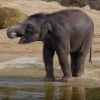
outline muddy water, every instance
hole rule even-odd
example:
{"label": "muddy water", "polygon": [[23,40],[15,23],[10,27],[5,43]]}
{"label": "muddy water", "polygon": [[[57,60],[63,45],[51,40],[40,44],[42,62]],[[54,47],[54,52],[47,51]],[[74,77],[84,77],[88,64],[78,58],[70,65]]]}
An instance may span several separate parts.
{"label": "muddy water", "polygon": [[44,86],[34,86],[30,88],[26,87],[18,88],[2,87],[0,87],[0,100],[100,100],[100,88],[85,88],[81,87],[61,86],[53,86],[48,85]]}

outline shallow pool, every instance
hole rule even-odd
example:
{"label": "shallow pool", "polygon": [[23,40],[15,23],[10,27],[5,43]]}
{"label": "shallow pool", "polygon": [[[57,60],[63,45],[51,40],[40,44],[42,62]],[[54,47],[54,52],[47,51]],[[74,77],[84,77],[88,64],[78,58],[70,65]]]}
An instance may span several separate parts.
{"label": "shallow pool", "polygon": [[100,88],[89,88],[79,87],[63,86],[58,86],[46,85],[42,85],[40,86],[24,87],[15,88],[7,87],[0,87],[0,100],[100,100]]}

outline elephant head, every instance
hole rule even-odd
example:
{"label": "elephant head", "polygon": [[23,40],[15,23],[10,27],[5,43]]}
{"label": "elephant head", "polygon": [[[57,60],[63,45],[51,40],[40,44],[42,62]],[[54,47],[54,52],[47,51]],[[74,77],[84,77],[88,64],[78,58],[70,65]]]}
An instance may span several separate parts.
{"label": "elephant head", "polygon": [[47,34],[52,31],[52,27],[51,25],[47,20],[46,16],[43,14],[36,14],[34,15],[29,16],[25,21],[24,21],[20,24],[16,26],[11,26],[13,27],[8,28],[7,32],[7,36],[11,39],[18,38],[16,37],[21,37],[20,42],[19,40],[19,44],[23,43],[27,43],[37,41],[41,41],[39,40],[43,41]]}

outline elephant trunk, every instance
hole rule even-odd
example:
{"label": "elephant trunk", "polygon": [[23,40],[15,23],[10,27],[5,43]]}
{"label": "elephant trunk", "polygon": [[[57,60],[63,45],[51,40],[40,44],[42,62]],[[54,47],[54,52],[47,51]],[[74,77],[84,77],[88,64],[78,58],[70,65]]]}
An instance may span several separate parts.
{"label": "elephant trunk", "polygon": [[8,38],[13,39],[19,37],[21,37],[22,36],[20,31],[19,30],[19,26],[14,26],[10,27],[7,31],[7,34]]}

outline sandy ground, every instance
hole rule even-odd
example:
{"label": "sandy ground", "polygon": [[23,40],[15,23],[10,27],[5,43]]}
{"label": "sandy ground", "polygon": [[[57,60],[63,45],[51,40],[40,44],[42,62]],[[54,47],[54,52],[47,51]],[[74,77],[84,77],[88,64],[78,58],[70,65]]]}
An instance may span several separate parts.
{"label": "sandy ground", "polygon": [[[43,78],[45,75],[44,65],[42,59],[42,47],[43,43],[41,42],[36,42],[28,44],[22,45],[20,45],[18,44],[19,38],[18,39],[10,40],[11,39],[7,38],[6,33],[7,29],[1,29],[0,32],[0,73],[0,85],[3,84],[7,84],[11,85],[11,84],[14,80],[15,84],[17,82],[21,82],[25,84],[27,84],[27,82],[36,82],[36,84],[41,81],[42,83]],[[92,19],[94,23],[95,27],[95,29],[93,41],[93,46],[92,51],[93,55],[93,62],[91,65],[87,60],[86,63],[86,74],[81,78],[73,78],[72,82],[71,83],[69,82],[66,84],[70,84],[77,85],[77,82],[81,85],[85,84],[85,86],[89,86],[88,82],[91,81],[95,80],[92,84],[91,82],[91,86],[100,86],[100,59],[99,61],[100,53],[100,11],[92,10],[87,6],[88,7],[80,8],[69,8],[60,6],[59,3],[53,2],[46,2],[38,0],[6,0],[5,3],[3,3],[2,7],[8,7],[15,8],[20,10],[28,15],[29,15],[40,12],[49,13],[60,10],[65,9],[79,9],[87,13]],[[62,76],[62,72],[60,69],[57,59],[57,57],[55,57],[55,75],[57,79],[56,81],[60,81],[60,79]],[[81,81],[81,82],[78,81],[82,80]],[[88,59],[89,55],[87,58]],[[54,83],[57,84],[59,83]],[[33,63],[32,61],[33,59]],[[43,84],[45,84],[44,82]]]}

